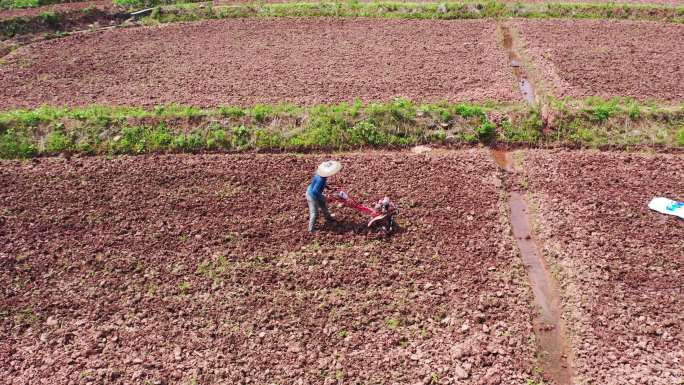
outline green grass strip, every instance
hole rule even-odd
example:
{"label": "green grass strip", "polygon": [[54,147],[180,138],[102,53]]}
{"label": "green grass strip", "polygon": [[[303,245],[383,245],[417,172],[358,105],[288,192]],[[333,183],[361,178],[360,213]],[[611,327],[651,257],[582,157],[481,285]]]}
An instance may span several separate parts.
{"label": "green grass strip", "polygon": [[663,107],[655,103],[639,103],[630,99],[612,99],[588,98],[584,100],[553,100],[543,113],[539,109],[520,104],[484,103],[417,103],[404,99],[365,104],[360,102],[305,107],[261,104],[249,107],[227,106],[209,109],[177,105],[160,106],[153,108],[91,106],[79,108],[42,107],[30,110],[13,110],[0,113],[0,158],[13,159],[64,153],[99,154],[136,154],[158,152],[236,151],[256,150],[279,151],[346,150],[369,148],[404,148],[419,144],[462,145],[501,143],[537,147],[551,146],[634,148],[653,147],[669,149],[684,148],[684,105]]}
{"label": "green grass strip", "polygon": [[159,22],[163,23],[194,20],[254,17],[366,17],[408,19],[441,19],[445,20],[493,18],[561,18],[584,19],[626,19],[653,20],[684,23],[684,7],[671,7],[655,5],[641,5],[608,3],[604,4],[568,4],[562,3],[542,4],[506,3],[491,1],[414,3],[384,1],[364,3],[356,1],[342,2],[298,3],[263,4],[259,3],[215,7],[195,4],[185,4],[169,7],[161,7],[155,10],[151,16],[146,19],[147,23]]}

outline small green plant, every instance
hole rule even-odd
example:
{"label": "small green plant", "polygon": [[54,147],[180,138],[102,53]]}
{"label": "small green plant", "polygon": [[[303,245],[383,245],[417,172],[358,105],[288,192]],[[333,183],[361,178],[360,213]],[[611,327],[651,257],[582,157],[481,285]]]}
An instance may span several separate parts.
{"label": "small green plant", "polygon": [[18,312],[15,316],[15,323],[20,326],[32,326],[38,322],[38,317],[34,311],[30,308],[26,308]]}
{"label": "small green plant", "polygon": [[684,126],[682,126],[679,130],[677,136],[677,145],[681,147],[684,147]]}
{"label": "small green plant", "polygon": [[54,12],[50,11],[46,12],[44,12],[39,14],[38,18],[42,24],[43,24],[50,27],[55,28],[59,26],[60,22],[58,15]]}
{"label": "small green plant", "polygon": [[228,134],[224,129],[220,128],[214,128],[208,133],[207,137],[206,144],[209,149],[213,149],[230,148],[230,142]]}
{"label": "small green plant", "polygon": [[250,115],[259,123],[264,123],[267,119],[272,113],[273,109],[271,106],[262,104],[256,104],[250,111]]}
{"label": "small green plant", "polygon": [[489,143],[495,138],[496,134],[496,125],[488,120],[489,119],[484,118],[482,122],[475,130],[479,140],[485,143]]}
{"label": "small green plant", "polygon": [[191,287],[190,283],[186,281],[184,281],[179,285],[179,289],[180,293],[184,295],[188,293]]}
{"label": "small green plant", "polygon": [[627,108],[628,114],[631,120],[636,120],[640,118],[641,114],[641,110],[640,106],[637,102],[633,101],[631,101],[627,106]]}
{"label": "small green plant", "polygon": [[394,318],[391,318],[386,321],[386,323],[387,327],[391,330],[395,330],[400,326],[400,322],[398,319]]}
{"label": "small green plant", "polygon": [[349,131],[349,141],[351,145],[371,145],[375,146],[385,144],[387,141],[385,136],[373,123],[366,121],[362,121],[355,124]]}
{"label": "small green plant", "polygon": [[228,118],[240,118],[246,115],[246,113],[242,108],[233,106],[221,106],[223,107],[219,107],[219,112],[221,116]]}
{"label": "small green plant", "polygon": [[232,146],[236,148],[244,148],[248,145],[250,140],[251,134],[249,129],[243,125],[231,128],[233,138],[232,142]]}
{"label": "small green plant", "polygon": [[30,141],[25,134],[19,132],[12,129],[9,129],[0,135],[0,158],[7,159],[26,159],[35,156],[38,152],[36,146],[32,143]]}
{"label": "small green plant", "polygon": [[194,152],[200,150],[204,145],[204,141],[202,137],[197,133],[193,133],[189,134],[181,133],[173,138],[173,140],[171,144],[171,148],[178,151],[187,152]]}
{"label": "small green plant", "polygon": [[588,105],[587,111],[591,113],[594,120],[600,123],[604,123],[617,112],[619,111],[619,100],[616,98],[606,101],[599,98],[589,97],[586,101],[587,107]]}
{"label": "small green plant", "polygon": [[55,129],[48,134],[46,138],[46,150],[50,153],[59,153],[67,151],[72,149],[73,143],[71,139],[64,133],[62,129]]}
{"label": "small green plant", "polygon": [[339,332],[339,336],[342,338],[346,338],[349,334],[349,332],[345,330],[343,330]]}

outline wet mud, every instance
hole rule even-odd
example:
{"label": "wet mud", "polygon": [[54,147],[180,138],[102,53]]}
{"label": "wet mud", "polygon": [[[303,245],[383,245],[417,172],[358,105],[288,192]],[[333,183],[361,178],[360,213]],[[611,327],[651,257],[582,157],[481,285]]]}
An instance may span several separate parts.
{"label": "wet mud", "polygon": [[523,98],[528,104],[533,105],[536,103],[536,95],[532,83],[531,83],[525,70],[521,59],[514,47],[513,35],[508,25],[501,26],[501,31],[503,35],[503,45],[509,60],[509,64],[518,83],[518,87]]}

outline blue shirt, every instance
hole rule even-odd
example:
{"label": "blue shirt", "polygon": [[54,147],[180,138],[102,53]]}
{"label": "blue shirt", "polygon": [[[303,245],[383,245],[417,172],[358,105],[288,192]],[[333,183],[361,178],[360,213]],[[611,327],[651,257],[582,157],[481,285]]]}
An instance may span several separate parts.
{"label": "blue shirt", "polygon": [[317,173],[312,179],[307,189],[307,194],[314,198],[322,198],[324,189],[326,185],[327,178],[320,176]]}

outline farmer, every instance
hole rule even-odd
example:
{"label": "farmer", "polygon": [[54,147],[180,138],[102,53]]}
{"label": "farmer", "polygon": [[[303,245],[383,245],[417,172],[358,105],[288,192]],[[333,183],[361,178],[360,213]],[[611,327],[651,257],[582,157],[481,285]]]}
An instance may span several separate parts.
{"label": "farmer", "polygon": [[325,197],[323,194],[324,189],[330,188],[326,186],[327,178],[337,173],[341,170],[342,166],[340,162],[330,160],[320,164],[307,189],[306,193],[306,197],[309,209],[309,220],[308,231],[313,233],[318,214],[319,208],[323,213],[325,219],[329,222],[334,220],[328,210]]}

